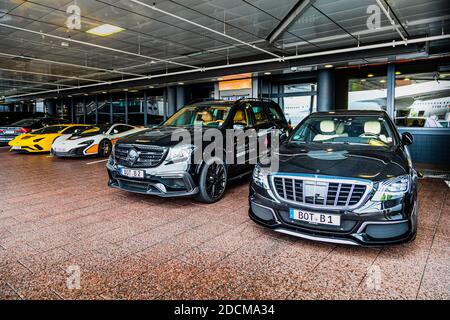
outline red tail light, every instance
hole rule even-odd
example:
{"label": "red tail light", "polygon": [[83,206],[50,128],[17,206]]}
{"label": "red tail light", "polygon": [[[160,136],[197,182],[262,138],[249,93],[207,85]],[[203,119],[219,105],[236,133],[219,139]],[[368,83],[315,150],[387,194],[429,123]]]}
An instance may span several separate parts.
{"label": "red tail light", "polygon": [[17,130],[16,129],[16,133],[27,133],[31,132],[31,128],[21,128]]}

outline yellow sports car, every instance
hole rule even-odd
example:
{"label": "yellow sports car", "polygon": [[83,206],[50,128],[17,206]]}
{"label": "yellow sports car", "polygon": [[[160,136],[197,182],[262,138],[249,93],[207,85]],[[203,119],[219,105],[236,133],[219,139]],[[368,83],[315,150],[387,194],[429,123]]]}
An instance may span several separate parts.
{"label": "yellow sports car", "polygon": [[55,139],[63,135],[71,135],[78,130],[83,130],[90,125],[76,124],[63,124],[61,125],[55,125],[49,126],[33,131],[30,133],[22,134],[18,136],[14,139],[9,142],[9,146],[11,146],[10,151],[25,153],[31,153],[50,152],[51,146]]}

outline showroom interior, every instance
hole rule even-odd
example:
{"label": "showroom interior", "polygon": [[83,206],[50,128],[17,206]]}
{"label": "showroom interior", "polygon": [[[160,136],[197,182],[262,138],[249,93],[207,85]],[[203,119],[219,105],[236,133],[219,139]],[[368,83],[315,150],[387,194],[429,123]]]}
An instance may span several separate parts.
{"label": "showroom interior", "polygon": [[[211,101],[270,100],[279,105],[290,127],[294,128],[313,112],[385,111],[400,134],[409,132],[415,140],[408,148],[413,165],[419,174],[417,238],[413,241],[388,247],[360,247],[318,242],[273,232],[254,223],[249,217],[249,186],[251,175],[229,182],[223,198],[215,203],[205,204],[188,197],[168,198],[127,192],[108,187],[107,158],[90,157],[63,159],[48,153],[24,154],[10,152],[10,145],[1,146],[0,239],[0,299],[411,299],[449,299],[450,295],[450,39],[450,5],[446,0],[276,0],[156,0],[30,0],[2,0],[0,6],[0,113],[39,113],[77,125],[124,124],[141,128],[155,128],[185,106]],[[68,276],[82,272],[74,288],[68,285]]]}

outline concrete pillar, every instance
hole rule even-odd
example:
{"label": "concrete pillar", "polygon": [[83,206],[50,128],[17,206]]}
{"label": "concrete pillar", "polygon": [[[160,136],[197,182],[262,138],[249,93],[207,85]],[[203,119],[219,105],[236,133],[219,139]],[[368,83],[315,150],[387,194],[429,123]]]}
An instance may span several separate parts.
{"label": "concrete pillar", "polygon": [[259,96],[259,79],[257,78],[252,78],[252,92],[251,97],[254,98],[258,98]]}
{"label": "concrete pillar", "polygon": [[176,110],[178,110],[181,108],[185,105],[185,87],[183,86],[177,86],[176,89]]}
{"label": "concrete pillar", "polygon": [[220,98],[219,83],[220,82],[215,82],[214,85],[214,98],[215,100],[219,100]]}
{"label": "concrete pillar", "polygon": [[317,88],[317,105],[318,103],[317,110],[320,111],[331,111],[335,110],[335,87],[334,74],[334,70],[330,69],[322,69],[318,71]]}
{"label": "concrete pillar", "polygon": [[49,115],[54,116],[56,115],[56,99],[49,99],[45,101],[45,106],[46,104]]}
{"label": "concrete pillar", "polygon": [[125,92],[125,97],[124,101],[125,105],[125,123],[128,124],[128,92]]}
{"label": "concrete pillar", "polygon": [[168,87],[167,88],[167,115],[165,116],[169,117],[176,112],[177,108],[176,107],[176,91],[175,87],[171,86],[170,86]]}
{"label": "concrete pillar", "polygon": [[395,64],[390,64],[388,65],[387,76],[387,109],[386,111],[393,121],[395,121],[395,108],[394,110],[395,104],[395,78],[396,80],[395,71]]}
{"label": "concrete pillar", "polygon": [[148,109],[147,94],[147,90],[144,90],[143,104],[144,120],[144,126],[147,126],[148,122]]}

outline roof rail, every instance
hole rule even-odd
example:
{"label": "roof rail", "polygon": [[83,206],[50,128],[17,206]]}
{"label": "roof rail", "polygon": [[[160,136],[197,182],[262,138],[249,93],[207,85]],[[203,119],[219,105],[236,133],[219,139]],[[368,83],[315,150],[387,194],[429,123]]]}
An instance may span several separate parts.
{"label": "roof rail", "polygon": [[274,102],[272,99],[268,98],[243,98],[236,100],[236,102],[249,101],[259,101]]}

